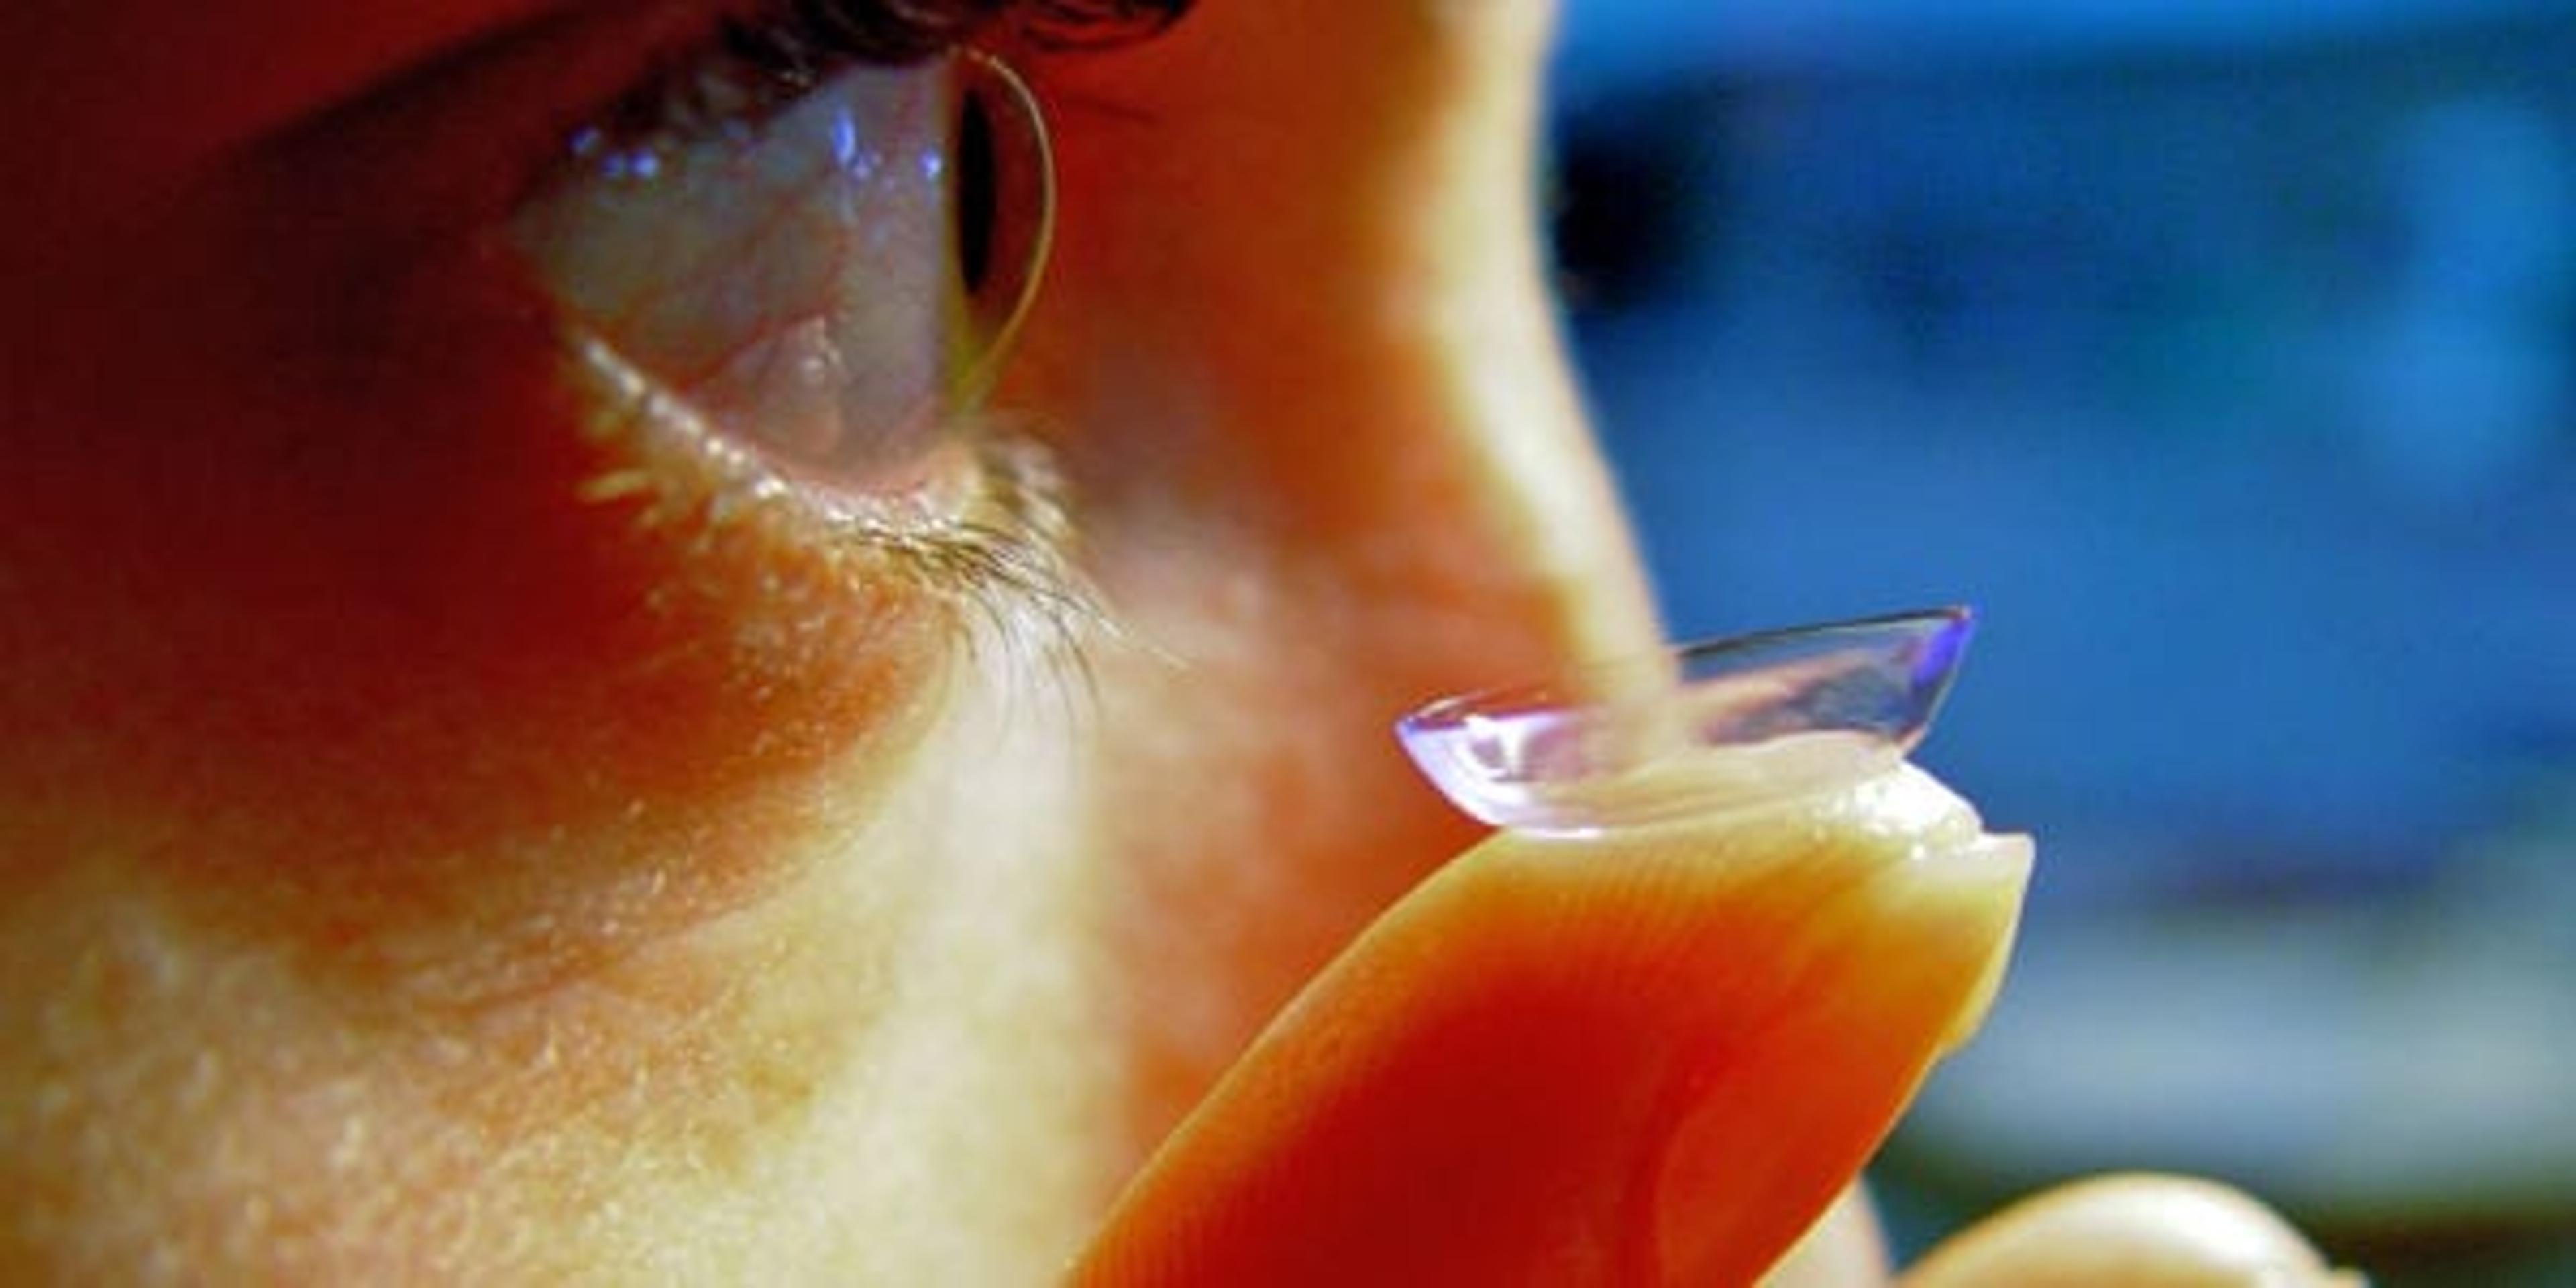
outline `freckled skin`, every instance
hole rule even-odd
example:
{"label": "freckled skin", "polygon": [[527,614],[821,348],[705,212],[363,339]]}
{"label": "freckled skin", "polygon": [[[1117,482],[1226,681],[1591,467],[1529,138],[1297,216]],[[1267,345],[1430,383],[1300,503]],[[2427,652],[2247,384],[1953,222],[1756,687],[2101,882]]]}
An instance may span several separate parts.
{"label": "freckled skin", "polygon": [[[1073,484],[1082,562],[1126,627],[1076,682],[1019,653],[962,648],[957,606],[876,558],[825,548],[791,515],[725,506],[710,479],[598,424],[599,392],[570,374],[547,307],[480,233],[578,106],[609,96],[689,6],[601,4],[426,79],[396,71],[537,10],[537,0],[448,0],[357,14],[303,0],[171,7],[115,0],[2,20],[22,70],[0,94],[0,162],[47,199],[0,212],[0,462],[0,1280],[1045,1282],[1086,1244],[1128,1177],[1274,1011],[1381,909],[1474,839],[1401,765],[1385,724],[1421,699],[1651,642],[1644,592],[1553,348],[1527,204],[1540,5],[1213,1],[1161,42],[1108,54],[1020,60],[1055,119],[1063,206],[1056,258],[996,399],[1047,443]],[[643,495],[594,486],[640,468]]]}

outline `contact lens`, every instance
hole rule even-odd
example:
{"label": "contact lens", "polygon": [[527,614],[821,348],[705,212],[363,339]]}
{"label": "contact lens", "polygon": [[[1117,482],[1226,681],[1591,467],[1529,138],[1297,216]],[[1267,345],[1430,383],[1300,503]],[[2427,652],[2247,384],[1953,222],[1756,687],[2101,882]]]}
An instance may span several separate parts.
{"label": "contact lens", "polygon": [[1495,826],[1540,833],[1581,834],[1787,798],[1858,780],[1893,766],[1920,741],[1953,681],[1974,626],[1971,609],[1951,607],[1703,641],[1632,661],[1584,668],[1558,679],[1445,698],[1401,719],[1398,737],[1425,774],[1464,812]]}

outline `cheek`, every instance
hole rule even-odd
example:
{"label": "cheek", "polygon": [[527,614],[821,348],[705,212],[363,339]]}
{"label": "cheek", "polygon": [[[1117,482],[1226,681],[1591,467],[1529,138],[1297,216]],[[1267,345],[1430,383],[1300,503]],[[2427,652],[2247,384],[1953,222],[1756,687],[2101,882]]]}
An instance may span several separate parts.
{"label": "cheek", "polygon": [[157,874],[198,892],[212,922],[360,958],[406,940],[465,935],[540,909],[580,926],[585,902],[650,878],[662,895],[619,919],[635,935],[735,902],[776,874],[768,843],[823,774],[854,790],[851,766],[898,761],[945,650],[942,612],[901,583],[728,509],[720,486],[656,462],[669,486],[631,490],[645,446],[604,419],[597,391],[576,387],[544,311],[499,260],[473,247],[393,257],[322,220],[300,223],[249,195],[219,191],[42,313],[32,411],[11,427],[10,517],[0,530],[7,708],[6,780],[90,797],[102,822],[153,818],[191,838],[156,860]]}
{"label": "cheek", "polygon": [[546,308],[471,244],[424,252],[352,239],[347,223],[267,205],[265,190],[215,190],[3,321],[13,396],[0,441],[0,960],[0,1201],[35,1247],[181,1247],[213,1264],[304,1266],[337,1281],[424,1248],[535,1256],[652,1142],[692,1156],[757,1157],[809,1112],[813,1085],[883,1001],[875,952],[904,897],[862,872],[818,875],[821,848],[913,765],[952,651],[948,609],[879,566],[816,547],[600,415],[598,393],[567,374]]}

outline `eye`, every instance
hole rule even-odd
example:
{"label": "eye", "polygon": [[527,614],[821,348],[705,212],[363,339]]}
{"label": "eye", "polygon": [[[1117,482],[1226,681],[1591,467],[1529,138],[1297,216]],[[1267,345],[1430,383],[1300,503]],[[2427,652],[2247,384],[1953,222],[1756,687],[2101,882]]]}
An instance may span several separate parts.
{"label": "eye", "polygon": [[988,388],[1044,261],[1053,202],[1044,124],[1025,87],[995,60],[956,50],[899,66],[857,64],[807,76],[786,102],[766,103],[733,80],[700,78],[638,125],[621,119],[577,130],[560,165],[513,218],[510,234],[561,308],[565,327],[623,374],[686,407],[717,435],[756,454],[777,476],[809,487],[839,508],[889,523],[952,512],[974,469],[959,424]]}

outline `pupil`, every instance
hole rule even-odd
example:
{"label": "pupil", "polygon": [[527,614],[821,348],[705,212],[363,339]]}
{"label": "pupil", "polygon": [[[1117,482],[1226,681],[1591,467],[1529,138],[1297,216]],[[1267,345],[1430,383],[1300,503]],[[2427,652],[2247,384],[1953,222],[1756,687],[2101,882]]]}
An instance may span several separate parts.
{"label": "pupil", "polygon": [[989,112],[981,93],[969,93],[963,102],[956,147],[957,184],[956,199],[956,232],[959,269],[964,288],[970,296],[981,292],[991,273],[997,215],[998,178],[995,134]]}

